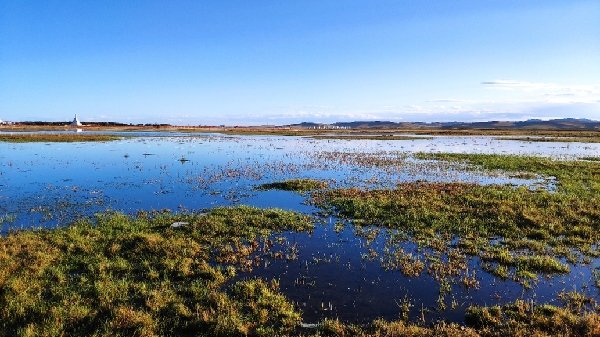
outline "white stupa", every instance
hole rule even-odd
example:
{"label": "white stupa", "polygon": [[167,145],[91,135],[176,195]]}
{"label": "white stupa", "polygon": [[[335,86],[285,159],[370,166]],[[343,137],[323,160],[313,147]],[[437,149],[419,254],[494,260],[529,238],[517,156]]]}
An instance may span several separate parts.
{"label": "white stupa", "polygon": [[79,120],[76,114],[75,115],[75,116],[71,124],[71,126],[76,127],[82,126],[82,124]]}

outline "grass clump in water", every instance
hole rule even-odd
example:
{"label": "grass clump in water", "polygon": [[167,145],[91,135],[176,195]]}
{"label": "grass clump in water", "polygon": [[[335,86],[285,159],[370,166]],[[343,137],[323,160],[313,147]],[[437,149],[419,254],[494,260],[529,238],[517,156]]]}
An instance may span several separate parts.
{"label": "grass clump in water", "polygon": [[[311,218],[297,213],[275,209],[261,209],[241,206],[230,208],[218,208],[206,214],[195,213],[178,215],[167,212],[140,213],[135,218],[112,212],[99,214],[95,220],[82,220],[70,226],[53,230],[19,231],[0,238],[0,336],[49,336],[72,335],[121,336],[168,336],[191,335],[229,336],[249,334],[267,336],[289,332],[300,323],[300,314],[279,291],[277,282],[268,282],[258,279],[234,280],[235,270],[254,258],[253,253],[260,249],[259,241],[274,232],[292,230],[309,230],[313,227]],[[186,223],[179,227],[170,227],[175,222]]]}
{"label": "grass clump in water", "polygon": [[600,315],[594,311],[569,309],[550,305],[538,305],[528,302],[519,300],[502,306],[481,307],[475,306],[468,308],[466,316],[466,324],[447,323],[442,321],[429,325],[421,325],[400,320],[396,321],[376,320],[369,324],[361,326],[345,324],[338,320],[326,320],[321,323],[316,334],[310,336],[329,336],[333,337],[352,336],[363,337],[406,336],[410,337],[435,336],[459,337],[524,336],[597,336],[600,331]]}
{"label": "grass clump in water", "polygon": [[550,305],[535,305],[530,302],[518,300],[516,302],[502,306],[482,307],[471,307],[467,310],[466,319],[467,325],[476,330],[480,336],[597,336],[600,331],[600,316],[597,312],[572,310]]}
{"label": "grass clump in water", "polygon": [[267,190],[275,189],[288,191],[305,192],[324,189],[330,185],[327,182],[314,179],[304,178],[302,179],[292,179],[283,181],[264,184],[258,186],[258,189]]}

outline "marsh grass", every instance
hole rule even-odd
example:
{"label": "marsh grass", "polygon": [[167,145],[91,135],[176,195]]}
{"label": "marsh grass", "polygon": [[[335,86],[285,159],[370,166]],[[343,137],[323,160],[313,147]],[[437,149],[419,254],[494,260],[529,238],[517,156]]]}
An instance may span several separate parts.
{"label": "marsh grass", "polygon": [[577,311],[550,305],[536,305],[528,301],[516,300],[518,301],[503,306],[481,307],[472,307],[467,310],[466,319],[467,324],[478,332],[482,336],[597,336],[600,332],[600,315],[593,311]]}
{"label": "marsh grass", "polygon": [[302,192],[306,192],[316,190],[321,190],[326,188],[330,185],[326,182],[320,180],[305,178],[303,179],[292,179],[283,181],[264,184],[258,186],[257,189],[266,190],[270,190],[275,189],[280,190]]}
{"label": "marsh grass", "polygon": [[[540,274],[555,274],[568,273],[570,269],[568,261],[575,264],[580,257],[597,257],[596,245],[600,242],[600,212],[598,208],[600,191],[600,162],[558,161],[544,158],[496,155],[428,154],[421,153],[415,156],[422,160],[440,160],[466,163],[474,169],[529,173],[557,179],[557,189],[554,193],[543,189],[502,185],[482,185],[466,183],[407,182],[398,184],[396,188],[372,190],[351,188],[323,191],[313,194],[313,202],[350,220],[357,226],[370,226],[383,227],[398,231],[406,238],[435,253],[447,255],[454,246],[463,254],[479,256],[486,265],[485,269],[502,278],[512,278],[528,286]],[[409,261],[404,253],[394,259],[399,261],[400,270],[411,270]],[[431,270],[432,263],[428,263],[427,269]]]}
{"label": "marsh grass", "polygon": [[557,160],[540,157],[509,155],[481,154],[419,153],[415,155],[418,159],[437,160],[455,162],[461,162],[469,164],[475,169],[480,168],[487,170],[500,170],[510,172],[527,172],[548,177],[553,177],[557,179],[558,183],[558,194],[567,197],[577,197],[577,194],[583,193],[582,198],[586,196],[596,196],[600,189],[600,164],[596,161],[579,161]]}
{"label": "marsh grass", "polygon": [[41,142],[100,142],[120,140],[122,137],[107,135],[101,135],[79,134],[75,133],[71,134],[37,134],[33,133],[31,134],[4,134],[0,135],[0,142],[20,143]]}
{"label": "marsh grass", "polygon": [[[275,209],[261,209],[240,206],[232,208],[217,208],[208,213],[174,214],[167,212],[140,213],[135,218],[116,213],[100,213],[94,220],[83,219],[67,227],[50,230],[17,231],[0,238],[0,336],[58,336],[62,335],[131,336],[156,336],[205,335],[215,336],[252,335],[269,336],[293,330],[300,321],[300,314],[279,291],[277,282],[267,282],[260,279],[232,280],[236,270],[244,261],[254,259],[253,253],[258,249],[260,239],[265,240],[273,232],[290,230],[307,231],[313,227],[310,217],[292,212]],[[216,263],[216,257],[226,258],[226,253],[237,258],[229,258],[227,263]],[[175,222],[187,222],[185,226],[173,228],[169,225]]]}
{"label": "marsh grass", "polygon": [[566,307],[574,310],[591,309],[595,309],[599,308],[597,302],[591,297],[581,292],[575,291],[563,291],[558,294],[558,298],[564,303]]}
{"label": "marsh grass", "polygon": [[560,137],[562,136],[554,137],[550,136],[550,137],[546,136],[530,137],[500,137],[496,139],[501,140],[511,140],[531,142],[570,142],[593,143],[600,143],[600,136],[596,135],[597,136],[585,137]]}
{"label": "marsh grass", "polygon": [[453,323],[439,322],[429,325],[420,325],[403,320],[389,321],[378,319],[369,324],[360,326],[346,324],[338,320],[325,320],[319,325],[318,332],[310,336],[319,336],[342,337],[346,336],[369,337],[385,337],[389,336],[416,337],[438,336],[455,337],[479,337],[506,336],[510,337],[537,336],[588,337],[597,336],[600,332],[600,315],[592,310],[575,310],[549,305],[540,305],[520,300],[501,306],[482,307],[474,306],[467,309],[466,325]]}

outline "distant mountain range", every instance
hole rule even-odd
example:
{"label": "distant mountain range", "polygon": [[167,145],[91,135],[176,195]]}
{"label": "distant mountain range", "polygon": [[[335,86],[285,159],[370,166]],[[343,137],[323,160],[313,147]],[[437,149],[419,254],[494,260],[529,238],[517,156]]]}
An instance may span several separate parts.
{"label": "distant mountain range", "polygon": [[600,121],[585,119],[564,118],[566,119],[560,119],[546,120],[532,119],[524,121],[498,121],[476,122],[434,122],[430,123],[422,122],[402,122],[380,121],[367,121],[339,122],[331,124],[324,124],[307,122],[290,125],[290,127],[313,129],[326,128],[330,128],[335,129],[339,128],[350,129],[508,129],[571,130],[600,130]]}

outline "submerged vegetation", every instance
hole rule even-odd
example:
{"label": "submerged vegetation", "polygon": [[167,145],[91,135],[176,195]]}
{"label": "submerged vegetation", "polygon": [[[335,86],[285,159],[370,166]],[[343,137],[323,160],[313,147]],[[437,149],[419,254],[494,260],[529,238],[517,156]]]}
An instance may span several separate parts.
{"label": "submerged vegetation", "polygon": [[41,134],[33,133],[29,134],[25,133],[19,134],[0,134],[0,142],[24,143],[35,142],[95,142],[112,141],[122,139],[122,137],[109,135],[93,134],[95,135],[87,134],[80,134],[76,133],[68,134]]}
{"label": "submerged vegetation", "polygon": [[431,139],[431,137],[423,136],[400,135],[394,134],[339,134],[329,135],[325,134],[323,135],[319,135],[311,136],[311,138],[316,139],[322,139],[351,140],[424,140]]}
{"label": "submerged vegetation", "polygon": [[553,136],[521,137],[503,137],[497,139],[504,140],[512,140],[532,142],[570,142],[593,143],[600,143],[600,136],[596,135],[597,136],[581,137],[558,136],[552,137]]}

